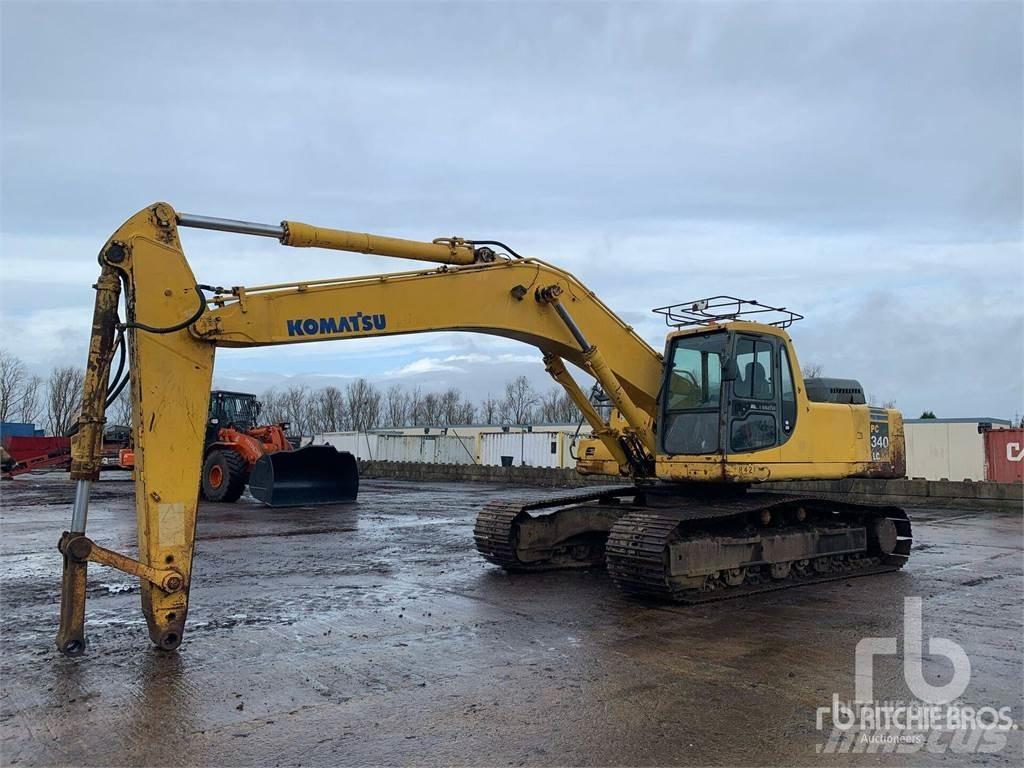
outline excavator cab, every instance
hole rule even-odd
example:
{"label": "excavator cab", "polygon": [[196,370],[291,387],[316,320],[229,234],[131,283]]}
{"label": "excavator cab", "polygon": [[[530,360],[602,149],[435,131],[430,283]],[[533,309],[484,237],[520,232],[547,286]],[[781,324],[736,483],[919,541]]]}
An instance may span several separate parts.
{"label": "excavator cab", "polygon": [[793,370],[787,346],[782,337],[750,331],[734,331],[721,326],[713,330],[676,336],[670,342],[664,403],[664,425],[661,449],[663,453],[696,455],[741,453],[771,448],[783,444],[794,431],[797,413]]}
{"label": "excavator cab", "polygon": [[[786,442],[795,429],[797,416],[796,379],[787,336],[781,331],[802,317],[790,311],[728,296],[720,296],[654,310],[665,316],[668,324],[676,329],[668,338],[666,380],[663,388],[660,454],[697,456],[741,454],[774,448]],[[744,315],[772,313],[774,322],[744,323]]]}

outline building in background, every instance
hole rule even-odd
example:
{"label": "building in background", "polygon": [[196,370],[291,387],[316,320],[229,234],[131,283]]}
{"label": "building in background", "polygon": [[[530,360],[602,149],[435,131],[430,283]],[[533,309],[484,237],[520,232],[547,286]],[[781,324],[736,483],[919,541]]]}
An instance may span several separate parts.
{"label": "building in background", "polygon": [[42,437],[45,433],[43,429],[36,428],[34,424],[26,422],[0,422],[0,440],[12,437]]}
{"label": "building in background", "polygon": [[[335,432],[314,436],[313,443],[332,445],[365,460],[450,464],[468,464],[574,468],[578,438],[589,436],[590,426],[571,424],[502,426],[462,425],[450,427],[414,427],[374,430],[367,432]],[[994,418],[905,419],[908,477],[931,480],[1021,482],[1024,430],[1012,429],[1010,421]]]}
{"label": "building in background", "polygon": [[335,432],[314,436],[313,443],[328,444],[366,460],[399,461],[432,463],[500,465],[560,468],[575,467],[575,446],[579,437],[589,436],[591,430],[588,425],[566,424],[510,425],[508,426],[460,425],[448,427],[415,427],[375,430],[367,432]]}

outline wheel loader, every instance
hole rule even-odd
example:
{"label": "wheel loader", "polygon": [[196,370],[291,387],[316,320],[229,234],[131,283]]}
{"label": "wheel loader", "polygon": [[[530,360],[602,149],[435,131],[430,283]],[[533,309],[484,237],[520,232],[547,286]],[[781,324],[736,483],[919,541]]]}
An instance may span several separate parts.
{"label": "wheel loader", "polygon": [[[200,480],[200,495],[204,499],[216,502],[236,502],[247,487],[254,498],[272,507],[331,504],[354,501],[358,490],[358,468],[353,454],[338,451],[330,445],[312,445],[301,448],[292,445],[286,434],[287,424],[257,425],[262,406],[253,394],[216,390],[211,393]],[[119,465],[125,469],[134,469],[134,451],[126,449],[120,452]]]}
{"label": "wheel loader", "polygon": [[[159,202],[130,217],[102,246],[80,426],[72,446],[72,478],[76,485],[71,527],[59,540],[64,563],[58,648],[69,656],[83,653],[87,562],[101,563],[138,576],[150,638],[160,649],[177,649],[184,634],[195,539],[197,501],[215,349],[289,345],[437,331],[479,332],[513,339],[537,348],[551,377],[565,389],[593,430],[579,447],[578,472],[620,478],[623,484],[540,500],[510,495],[481,509],[474,527],[475,546],[484,558],[508,570],[528,571],[605,565],[615,584],[628,593],[682,602],[700,602],[899,569],[909,558],[912,536],[907,513],[896,507],[840,502],[814,496],[762,492],[769,481],[863,477],[900,478],[905,472],[902,417],[896,410],[868,407],[859,384],[851,380],[804,379],[787,328],[801,316],[786,309],[724,295],[657,308],[669,327],[663,352],[654,349],[573,275],[539,259],[522,257],[500,241],[443,237],[424,242],[319,227],[291,220],[266,224],[181,213]],[[198,283],[182,250],[181,233],[187,227],[271,238],[288,247],[330,249],[430,262],[433,266],[404,272],[227,288]],[[127,344],[136,456],[138,559],[104,548],[85,535],[90,489],[98,474],[104,410],[125,379],[108,386],[115,350]],[[566,363],[594,377],[612,408],[598,411],[573,377]],[[127,317],[118,319],[122,290]]]}

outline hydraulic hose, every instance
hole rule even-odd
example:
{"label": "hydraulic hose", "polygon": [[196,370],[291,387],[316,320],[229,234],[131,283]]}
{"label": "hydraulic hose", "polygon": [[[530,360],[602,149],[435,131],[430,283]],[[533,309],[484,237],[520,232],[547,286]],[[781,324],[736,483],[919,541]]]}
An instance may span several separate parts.
{"label": "hydraulic hose", "polygon": [[167,334],[183,330],[197,321],[207,309],[207,302],[204,289],[216,292],[221,289],[212,286],[196,284],[195,288],[199,304],[194,314],[182,322],[167,327],[156,327],[136,322],[127,322],[119,325],[119,329],[135,329],[157,334]]}

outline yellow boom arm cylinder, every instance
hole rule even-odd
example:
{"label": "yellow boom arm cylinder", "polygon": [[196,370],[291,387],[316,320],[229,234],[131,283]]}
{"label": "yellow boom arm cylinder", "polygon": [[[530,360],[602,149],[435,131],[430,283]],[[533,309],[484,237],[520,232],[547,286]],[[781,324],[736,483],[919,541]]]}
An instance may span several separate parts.
{"label": "yellow boom arm cylinder", "polygon": [[545,364],[545,368],[555,381],[561,384],[570,398],[586,419],[590,425],[594,436],[602,441],[604,445],[623,470],[629,466],[629,460],[619,443],[620,433],[608,425],[601,417],[566,368],[561,358],[553,354],[545,354],[543,359]]}
{"label": "yellow boom arm cylinder", "polygon": [[472,264],[476,259],[474,248],[461,239],[454,238],[428,242],[416,241],[320,227],[293,221],[283,221],[284,234],[281,239],[282,244],[295,247],[313,247],[433,262],[445,264],[464,265]]}

